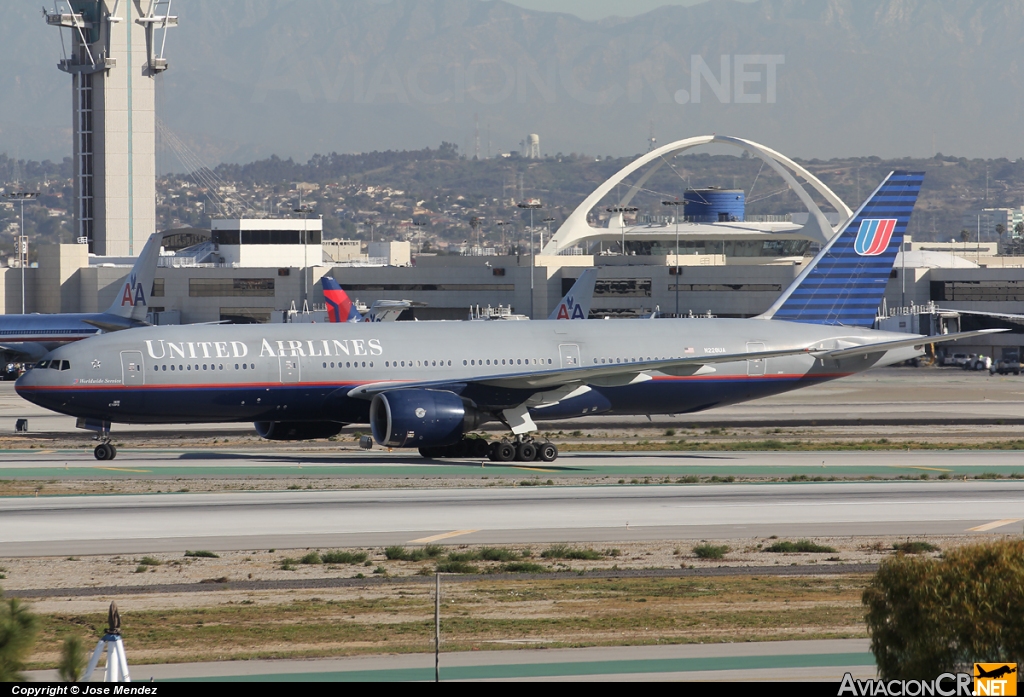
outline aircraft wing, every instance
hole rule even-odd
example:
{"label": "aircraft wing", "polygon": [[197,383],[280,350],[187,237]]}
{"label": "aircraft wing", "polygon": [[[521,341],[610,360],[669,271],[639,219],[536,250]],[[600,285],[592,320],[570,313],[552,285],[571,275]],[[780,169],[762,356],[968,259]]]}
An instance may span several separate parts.
{"label": "aircraft wing", "polygon": [[916,336],[903,340],[883,342],[833,349],[821,349],[814,346],[766,351],[694,356],[660,360],[536,370],[479,376],[468,379],[421,381],[391,381],[365,384],[352,389],[347,393],[349,397],[369,399],[379,393],[398,389],[437,388],[459,384],[475,384],[514,390],[540,391],[572,385],[623,386],[652,379],[646,373],[657,371],[677,376],[715,373],[714,364],[799,355],[812,355],[818,358],[838,359],[860,355],[885,352],[890,350],[950,341],[1006,331],[1005,329],[989,329],[928,337]]}
{"label": "aircraft wing", "polygon": [[47,348],[41,344],[36,342],[18,342],[14,343],[0,343],[0,350],[6,351],[33,360],[39,360],[49,352]]}
{"label": "aircraft wing", "polygon": [[1024,321],[1024,314],[1000,313],[965,310],[960,310],[949,308],[935,308],[940,312],[946,312],[971,315],[990,317],[1020,321]]}
{"label": "aircraft wing", "polygon": [[987,329],[974,331],[931,336],[925,336],[919,335],[903,340],[884,342],[813,352],[816,357],[838,359],[875,353],[881,353],[891,350],[903,348],[922,346],[926,344],[946,342],[1008,331],[1010,329]]}
{"label": "aircraft wing", "polygon": [[[142,326],[151,326],[147,322],[136,320],[128,322],[122,321],[106,321],[95,318],[81,320],[85,323],[93,326],[105,332],[109,333],[126,329]],[[111,315],[111,320],[118,320],[121,319]]]}
{"label": "aircraft wing", "polygon": [[713,364],[762,359],[775,357],[810,354],[814,349],[805,347],[769,351],[705,355],[670,359],[527,371],[480,376],[469,379],[400,382],[394,381],[367,384],[354,388],[346,394],[352,397],[371,398],[378,393],[397,389],[428,388],[448,385],[472,383],[508,389],[540,390],[572,384],[590,384],[602,386],[620,386],[644,381],[651,378],[642,374],[652,371],[659,371],[678,376],[710,373],[714,372]]}

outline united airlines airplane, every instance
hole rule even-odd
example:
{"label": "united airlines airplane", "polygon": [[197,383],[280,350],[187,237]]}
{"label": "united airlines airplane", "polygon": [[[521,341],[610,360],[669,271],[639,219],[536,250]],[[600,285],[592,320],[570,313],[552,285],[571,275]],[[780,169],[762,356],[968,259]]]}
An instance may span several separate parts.
{"label": "united airlines airplane", "polygon": [[[97,337],[55,349],[17,382],[16,391],[34,403],[79,418],[79,425],[108,434],[111,423],[254,422],[261,436],[279,441],[331,437],[349,423],[370,424],[374,441],[386,447],[417,448],[424,457],[487,456],[499,461],[555,460],[556,445],[534,439],[535,421],[603,414],[641,415],[686,413],[764,397],[921,356],[925,344],[980,335],[985,331],[926,337],[871,329],[923,179],[922,173],[893,172],[762,316],[750,319],[679,319],[570,322],[421,322],[151,327]],[[489,420],[504,423],[511,435],[491,444],[465,435]],[[98,459],[114,458],[114,447],[105,439],[94,451]]]}
{"label": "united airlines airplane", "polygon": [[0,351],[15,355],[23,359],[37,360],[57,346],[90,337],[103,332],[111,332],[134,327],[146,326],[145,318],[149,308],[147,298],[151,290],[164,233],[156,233],[151,236],[109,308],[103,313],[72,313],[9,315],[0,316]]}

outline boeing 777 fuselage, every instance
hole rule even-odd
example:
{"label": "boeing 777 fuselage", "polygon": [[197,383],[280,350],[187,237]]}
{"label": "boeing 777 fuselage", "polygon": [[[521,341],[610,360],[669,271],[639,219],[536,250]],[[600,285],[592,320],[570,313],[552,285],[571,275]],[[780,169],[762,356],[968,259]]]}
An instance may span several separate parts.
{"label": "boeing 777 fuselage", "polygon": [[[539,323],[416,323],[150,327],[97,337],[73,347],[58,348],[18,383],[18,392],[28,400],[65,414],[118,423],[232,422],[302,422],[315,431],[329,431],[332,424],[369,422],[372,396],[412,383],[419,391],[450,392],[482,421],[502,417],[502,412],[536,400],[529,413],[538,420],[590,414],[649,414],[684,413],[770,395],[920,355],[910,346],[839,359],[815,358],[806,349],[832,350],[862,343],[905,340],[908,335],[789,322],[718,319],[617,320]],[[736,360],[736,355],[790,352],[786,355]],[[577,392],[544,397],[543,392],[567,388]],[[549,374],[551,390],[537,391]],[[588,372],[577,382],[569,373]],[[714,362],[731,355],[731,362]]]}

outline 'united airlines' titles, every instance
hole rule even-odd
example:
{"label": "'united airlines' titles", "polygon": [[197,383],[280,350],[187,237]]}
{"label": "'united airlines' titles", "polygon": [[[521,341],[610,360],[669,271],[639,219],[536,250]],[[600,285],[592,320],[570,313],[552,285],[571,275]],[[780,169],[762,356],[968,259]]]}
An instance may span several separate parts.
{"label": "'united airlines' titles", "polygon": [[[333,339],[311,340],[268,340],[263,338],[259,350],[259,357],[330,357],[353,356],[382,356],[383,350],[379,339],[349,339],[343,340]],[[249,356],[250,348],[245,342],[227,341],[174,342],[161,339],[145,341],[148,355],[154,359],[243,358]]]}

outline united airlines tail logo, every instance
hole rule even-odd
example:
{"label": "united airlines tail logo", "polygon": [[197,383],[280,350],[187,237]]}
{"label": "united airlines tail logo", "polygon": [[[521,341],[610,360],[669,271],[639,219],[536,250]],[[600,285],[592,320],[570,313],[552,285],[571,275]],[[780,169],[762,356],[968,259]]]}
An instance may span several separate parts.
{"label": "united airlines tail logo", "polygon": [[586,319],[579,303],[575,302],[572,296],[566,296],[565,301],[560,303],[556,318],[560,320],[565,319]]}
{"label": "united airlines tail logo", "polygon": [[121,302],[121,307],[129,306],[133,307],[141,305],[143,306],[147,305],[144,292],[141,283],[137,282],[136,274],[132,274],[124,285]]}
{"label": "united airlines tail logo", "polygon": [[869,219],[862,221],[854,246],[856,253],[861,256],[875,256],[880,255],[887,249],[896,225],[897,219]]}

